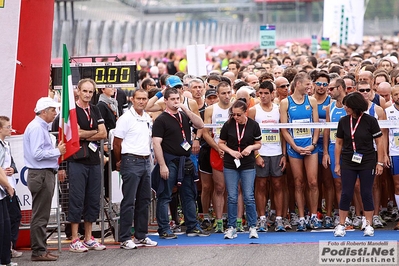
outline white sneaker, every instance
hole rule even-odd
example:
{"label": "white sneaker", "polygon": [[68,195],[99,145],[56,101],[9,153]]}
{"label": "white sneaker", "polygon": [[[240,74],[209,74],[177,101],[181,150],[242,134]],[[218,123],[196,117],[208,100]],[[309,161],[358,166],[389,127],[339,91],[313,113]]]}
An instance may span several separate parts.
{"label": "white sneaker", "polygon": [[86,252],[88,251],[88,247],[87,249],[78,238],[74,240],[73,240],[70,245],[69,250],[69,251],[79,253]]}
{"label": "white sneaker", "polygon": [[355,216],[353,220],[353,226],[356,228],[360,228],[362,224],[362,217],[360,216]]}
{"label": "white sneaker", "polygon": [[12,258],[16,258],[21,257],[23,253],[15,250],[13,249],[11,249],[11,256]]}
{"label": "white sneaker", "polygon": [[341,237],[345,236],[346,232],[345,230],[345,226],[344,226],[340,224],[339,224],[335,227],[334,232],[334,236],[337,237]]}
{"label": "white sneaker", "polygon": [[345,226],[352,226],[353,222],[352,221],[349,217],[346,217],[345,222]]}
{"label": "white sneaker", "polygon": [[144,247],[142,246],[149,247],[153,247],[157,246],[158,243],[156,241],[152,241],[149,237],[144,238],[146,239],[142,239],[140,240],[135,238],[134,240],[134,244],[138,247]]}
{"label": "white sneaker", "polygon": [[367,224],[367,222],[365,216],[362,216],[362,222],[361,229],[362,231],[366,229],[365,228]]}
{"label": "white sneaker", "polygon": [[334,226],[336,226],[340,224],[340,216],[339,215],[335,215],[334,220]]}
{"label": "white sneaker", "polygon": [[258,235],[257,231],[255,227],[250,227],[249,230],[249,238],[259,238]]}
{"label": "white sneaker", "polygon": [[374,215],[372,220],[373,226],[373,227],[378,228],[383,228],[384,226],[380,219],[379,220],[379,216],[378,215]]}
{"label": "white sneaker", "polygon": [[137,245],[130,239],[130,240],[125,241],[120,244],[120,248],[128,250],[135,249],[137,249]]}
{"label": "white sneaker", "polygon": [[291,213],[290,216],[290,220],[291,218],[290,222],[292,226],[297,226],[299,222],[299,218],[297,214],[295,213]]}
{"label": "white sneaker", "polygon": [[224,239],[233,239],[237,237],[237,233],[235,228],[231,227],[229,227],[226,231],[224,235]]}
{"label": "white sneaker", "polygon": [[90,240],[88,241],[84,241],[83,244],[86,248],[90,250],[94,250],[98,251],[105,250],[106,248],[106,246],[100,243],[92,236]]}
{"label": "white sneaker", "polygon": [[367,220],[367,224],[364,231],[364,236],[374,236],[374,228],[370,225],[368,221]]}

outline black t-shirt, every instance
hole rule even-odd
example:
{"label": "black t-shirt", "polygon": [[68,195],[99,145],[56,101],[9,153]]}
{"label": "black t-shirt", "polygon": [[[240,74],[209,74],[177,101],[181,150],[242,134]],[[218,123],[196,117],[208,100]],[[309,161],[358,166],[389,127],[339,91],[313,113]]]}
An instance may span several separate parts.
{"label": "black t-shirt", "polygon": [[[162,138],[162,145],[163,152],[178,156],[190,156],[191,148],[186,151],[181,145],[184,141],[181,127],[179,122],[181,117],[178,114],[172,115],[166,112],[161,113],[153,123],[152,134],[153,137],[158,137]],[[179,112],[181,116],[183,129],[184,129],[186,140],[191,146],[191,140],[190,125],[188,116],[183,112]]]}
{"label": "black t-shirt", "polygon": [[[373,144],[373,139],[383,136],[377,120],[373,117],[367,114],[363,114],[354,135],[356,150],[356,152],[363,155],[361,163],[352,162],[353,152],[353,148],[351,136],[350,120],[350,116],[348,115],[341,118],[338,124],[337,133],[337,138],[343,139],[343,143],[341,159],[341,169],[358,170],[374,169],[376,165],[376,153]],[[353,118],[352,124],[354,129],[358,119]]]}
{"label": "black t-shirt", "polygon": [[[96,105],[90,104],[90,108],[87,108],[85,112],[83,109],[76,105],[76,109],[78,124],[80,129],[87,130],[98,130],[98,124],[104,124],[104,119],[103,119],[99,110]],[[97,149],[95,153],[89,147],[89,157],[84,159],[76,160],[76,162],[88,165],[93,165],[100,164],[100,159],[99,154],[100,148],[100,141],[93,141],[93,144],[97,145]],[[75,161],[72,156],[68,158],[68,161]],[[81,143],[84,141],[80,139]]]}
{"label": "black t-shirt", "polygon": [[[245,128],[244,135],[240,142],[240,147],[241,153],[248,145],[253,145],[255,141],[261,141],[261,131],[258,123],[253,120],[248,118]],[[226,145],[233,150],[238,151],[238,139],[237,134],[236,123],[234,118],[223,124],[220,135],[220,139],[226,141]],[[251,154],[240,159],[241,166],[237,169],[234,162],[234,158],[226,152],[224,155],[224,167],[230,169],[236,169],[240,170],[249,169],[253,169],[255,166],[255,160],[254,151],[252,151]],[[239,125],[239,134],[241,135],[245,125]]]}

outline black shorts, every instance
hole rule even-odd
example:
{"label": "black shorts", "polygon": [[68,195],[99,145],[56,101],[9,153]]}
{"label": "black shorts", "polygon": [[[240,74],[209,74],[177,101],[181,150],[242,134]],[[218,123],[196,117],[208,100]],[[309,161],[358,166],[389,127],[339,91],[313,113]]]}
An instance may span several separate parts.
{"label": "black shorts", "polygon": [[201,147],[199,154],[198,163],[200,172],[202,172],[208,174],[212,174],[212,168],[210,162],[210,152],[211,148],[208,146],[204,146],[206,147]]}

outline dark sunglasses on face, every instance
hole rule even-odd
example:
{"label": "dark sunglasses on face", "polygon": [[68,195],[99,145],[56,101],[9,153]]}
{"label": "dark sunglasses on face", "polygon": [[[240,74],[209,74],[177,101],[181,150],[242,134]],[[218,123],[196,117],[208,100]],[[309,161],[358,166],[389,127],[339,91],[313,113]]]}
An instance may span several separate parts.
{"label": "dark sunglasses on face", "polygon": [[284,84],[282,85],[281,85],[277,88],[288,88],[289,86],[289,84]]}
{"label": "dark sunglasses on face", "polygon": [[327,87],[328,85],[328,83],[324,82],[315,82],[316,85],[322,87],[320,86]]}
{"label": "dark sunglasses on face", "polygon": [[334,87],[327,88],[330,90],[328,91],[332,91],[336,88],[340,86],[336,86]]}
{"label": "dark sunglasses on face", "polygon": [[235,117],[235,116],[239,117],[243,116],[241,115],[243,114],[235,113],[230,114],[233,116],[231,117]]}
{"label": "dark sunglasses on face", "polygon": [[360,89],[358,90],[360,93],[369,92],[372,90],[369,88],[365,89]]}
{"label": "dark sunglasses on face", "polygon": [[209,88],[212,89],[216,89],[217,86],[210,84],[208,84]]}

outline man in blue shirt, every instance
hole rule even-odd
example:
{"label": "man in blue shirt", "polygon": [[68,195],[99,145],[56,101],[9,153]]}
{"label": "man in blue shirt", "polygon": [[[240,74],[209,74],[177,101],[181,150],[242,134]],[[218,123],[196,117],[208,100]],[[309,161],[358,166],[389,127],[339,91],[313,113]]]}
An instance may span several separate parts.
{"label": "man in blue shirt", "polygon": [[28,187],[32,195],[32,208],[31,237],[32,261],[54,261],[58,259],[58,256],[47,251],[46,234],[46,229],[50,215],[51,205],[51,198],[53,197],[55,184],[55,174],[58,168],[58,160],[59,156],[65,154],[66,150],[65,144],[61,141],[55,148],[55,137],[52,137],[48,131],[49,125],[54,119],[56,115],[56,107],[61,106],[48,97],[42,97],[37,102],[35,110],[36,116],[28,125],[24,133],[23,141],[25,166],[28,168]]}

